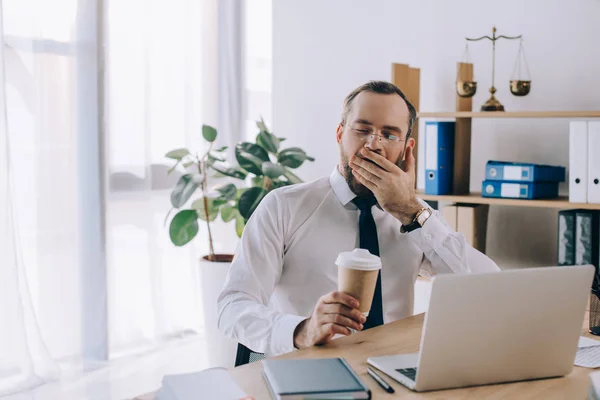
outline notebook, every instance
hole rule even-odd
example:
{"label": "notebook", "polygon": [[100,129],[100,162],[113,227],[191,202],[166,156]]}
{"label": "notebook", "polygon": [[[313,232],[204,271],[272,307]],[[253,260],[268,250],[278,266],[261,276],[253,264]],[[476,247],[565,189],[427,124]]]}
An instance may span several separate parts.
{"label": "notebook", "polygon": [[263,361],[264,369],[263,373],[268,386],[274,399],[337,399],[341,398],[348,399],[371,399],[371,393],[369,389],[362,381],[343,358],[327,358],[325,359],[302,359],[286,360],[268,359]]}

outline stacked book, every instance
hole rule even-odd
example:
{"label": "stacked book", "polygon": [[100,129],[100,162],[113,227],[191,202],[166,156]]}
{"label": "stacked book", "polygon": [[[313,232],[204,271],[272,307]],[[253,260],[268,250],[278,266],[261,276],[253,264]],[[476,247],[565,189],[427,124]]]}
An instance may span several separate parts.
{"label": "stacked book", "polygon": [[566,172],[566,167],[526,163],[521,163],[498,161],[488,161],[486,165],[485,178],[482,184],[482,197],[529,199],[552,198],[558,197],[559,182],[565,182]]}

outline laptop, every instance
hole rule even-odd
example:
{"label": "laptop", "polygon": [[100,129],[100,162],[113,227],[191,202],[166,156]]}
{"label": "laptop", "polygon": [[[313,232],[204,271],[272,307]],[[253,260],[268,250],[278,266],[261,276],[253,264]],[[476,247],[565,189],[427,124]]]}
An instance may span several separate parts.
{"label": "laptop", "polygon": [[417,392],[564,376],[572,371],[595,268],[591,265],[578,266],[545,267],[470,274],[443,274],[433,278],[429,310],[425,317],[419,353],[367,358],[368,363],[410,389]]}

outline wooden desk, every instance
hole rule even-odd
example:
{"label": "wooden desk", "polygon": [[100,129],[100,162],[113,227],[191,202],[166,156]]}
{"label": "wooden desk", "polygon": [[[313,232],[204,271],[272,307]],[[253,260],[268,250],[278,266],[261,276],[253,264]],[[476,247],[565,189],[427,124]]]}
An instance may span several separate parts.
{"label": "wooden desk", "polygon": [[[366,373],[367,357],[393,354],[417,352],[419,349],[424,313],[409,318],[335,340],[327,346],[309,348],[279,356],[279,359],[344,357],[371,389],[374,399],[414,399],[418,398],[471,399],[502,399],[507,398],[522,399],[526,398],[563,399],[585,399],[589,386],[589,373],[595,370],[577,367],[566,377],[522,382],[418,393],[412,392],[389,377],[383,375],[387,382],[393,386],[397,393],[388,394]],[[262,361],[229,370],[232,377],[248,395],[252,395],[256,400],[271,399],[270,394],[262,376]],[[588,334],[586,328],[588,323],[586,318],[582,331],[582,335],[597,338]],[[138,398],[138,400],[149,400],[154,399],[153,393]]]}

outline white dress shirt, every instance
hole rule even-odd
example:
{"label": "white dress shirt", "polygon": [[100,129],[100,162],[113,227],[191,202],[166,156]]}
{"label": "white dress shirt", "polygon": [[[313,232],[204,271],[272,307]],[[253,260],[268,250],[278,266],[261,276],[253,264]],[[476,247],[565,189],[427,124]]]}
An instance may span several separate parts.
{"label": "white dress shirt", "polygon": [[[315,305],[320,297],[337,289],[337,268],[335,261],[339,253],[359,247],[358,221],[360,212],[352,202],[355,196],[336,167],[330,177],[278,189],[271,192],[264,198],[248,221],[218,301],[219,331],[257,352],[272,356],[294,350],[293,333],[298,324],[312,314]],[[452,231],[436,210],[422,227],[407,233],[399,232],[402,224],[393,216],[376,206],[371,210],[376,223],[382,264],[382,293],[384,322],[391,322],[413,315],[414,285],[418,275],[431,276],[437,273],[466,273],[476,271],[499,271],[497,265],[490,259],[467,244],[463,235]]]}

